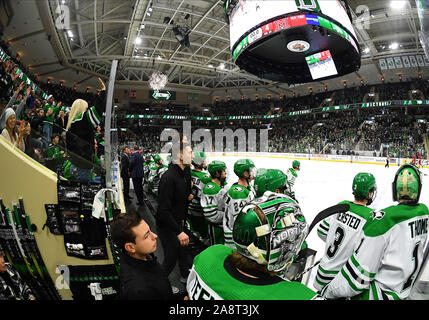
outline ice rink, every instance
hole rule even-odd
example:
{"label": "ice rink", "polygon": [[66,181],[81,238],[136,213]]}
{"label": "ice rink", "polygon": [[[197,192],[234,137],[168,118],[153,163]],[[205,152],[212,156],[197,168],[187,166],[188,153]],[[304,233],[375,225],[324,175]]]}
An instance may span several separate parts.
{"label": "ice rink", "polygon": [[[295,184],[296,196],[303,212],[309,224],[317,214],[324,209],[344,200],[353,200],[352,189],[352,182],[355,175],[360,172],[368,172],[373,174],[376,178],[377,190],[377,197],[370,207],[379,210],[395,204],[392,198],[392,184],[395,174],[399,167],[391,165],[388,169],[381,165],[362,164],[306,160],[300,160],[301,164],[301,169]],[[289,159],[270,157],[249,157],[255,164],[257,168],[278,169],[285,171],[290,168],[293,160]],[[234,162],[239,159],[246,157],[226,156],[209,156],[207,163],[213,160],[220,160],[226,163],[229,173],[228,182],[233,183],[238,180],[233,171]],[[308,246],[317,251],[316,262],[321,258],[324,252],[325,246],[318,236],[315,227],[311,232],[307,239]],[[429,205],[429,186],[426,186],[428,178],[422,175],[422,182],[423,184],[420,202]],[[310,278],[309,285],[311,288],[316,269],[316,266],[312,271]],[[427,169],[423,169],[423,173],[427,173]]]}

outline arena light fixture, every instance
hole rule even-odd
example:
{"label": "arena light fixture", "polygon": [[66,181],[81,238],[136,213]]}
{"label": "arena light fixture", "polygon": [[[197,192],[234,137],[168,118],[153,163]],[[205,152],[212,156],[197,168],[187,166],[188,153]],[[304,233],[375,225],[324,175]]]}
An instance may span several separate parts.
{"label": "arena light fixture", "polygon": [[393,43],[389,45],[389,49],[393,50],[397,50],[399,48],[399,44],[395,42],[396,43]]}
{"label": "arena light fixture", "polygon": [[390,5],[391,8],[395,10],[399,10],[403,9],[406,6],[407,2],[406,0],[391,0]]}
{"label": "arena light fixture", "polygon": [[142,39],[139,37],[138,36],[135,40],[135,44],[138,45],[140,45],[142,43]]}

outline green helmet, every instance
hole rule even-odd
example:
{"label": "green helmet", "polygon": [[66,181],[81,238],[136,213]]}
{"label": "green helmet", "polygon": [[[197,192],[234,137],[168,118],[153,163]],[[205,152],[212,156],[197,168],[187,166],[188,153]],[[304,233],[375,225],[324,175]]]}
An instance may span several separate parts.
{"label": "green helmet", "polygon": [[160,155],[159,154],[155,154],[153,158],[155,163],[156,162],[162,161],[162,159]]}
{"label": "green helmet", "polygon": [[200,151],[194,151],[193,153],[193,157],[192,164],[195,166],[201,166],[204,162],[206,160],[206,156],[204,152]]}
{"label": "green helmet", "polygon": [[256,193],[256,197],[260,197],[267,191],[275,192],[277,188],[278,189],[282,190],[286,187],[287,179],[285,174],[281,170],[275,169],[259,169],[254,180],[254,188]]}
{"label": "green helmet", "polygon": [[216,177],[216,172],[226,170],[226,164],[222,161],[215,160],[211,162],[210,163],[208,166],[208,171],[213,178]]}
{"label": "green helmet", "polygon": [[[376,184],[375,177],[370,173],[358,173],[354,178],[352,187],[353,193],[356,198],[362,199],[366,199],[367,201],[367,205],[371,204],[375,198],[376,194]],[[368,196],[371,191],[372,191],[372,195],[370,199]]]}
{"label": "green helmet", "polygon": [[405,164],[399,168],[395,176],[394,182],[392,183],[393,195],[393,201],[408,200],[412,202],[418,203],[420,196],[422,185],[421,181],[420,172],[417,167],[411,164]]}
{"label": "green helmet", "polygon": [[308,226],[298,204],[287,198],[278,198],[276,195],[275,198],[261,199],[248,204],[242,209],[235,219],[233,227],[233,240],[239,253],[244,256],[262,265],[266,265],[268,270],[279,273],[283,271],[292,263],[294,258],[299,251],[308,233]]}
{"label": "green helmet", "polygon": [[151,160],[152,158],[151,154],[149,153],[148,152],[145,156],[146,161],[147,160]]}
{"label": "green helmet", "polygon": [[294,160],[292,164],[292,166],[294,169],[298,168],[296,169],[300,169],[300,162],[298,160]]}
{"label": "green helmet", "polygon": [[[241,160],[236,161],[234,165],[234,172],[239,178],[243,178],[244,176],[244,172],[247,171],[249,172],[249,176],[252,176],[252,168],[255,168],[255,166],[252,160],[248,159],[239,159]],[[255,175],[253,171],[253,176]]]}

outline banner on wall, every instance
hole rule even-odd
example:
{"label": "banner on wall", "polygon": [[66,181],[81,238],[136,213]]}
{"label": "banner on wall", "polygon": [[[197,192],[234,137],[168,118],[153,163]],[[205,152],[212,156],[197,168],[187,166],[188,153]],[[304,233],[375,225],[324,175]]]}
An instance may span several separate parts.
{"label": "banner on wall", "polygon": [[395,57],[394,59],[396,68],[403,68],[403,64],[401,58],[399,57]]}
{"label": "banner on wall", "polygon": [[412,67],[416,67],[418,66],[417,61],[415,56],[409,56],[411,64]]}
{"label": "banner on wall", "polygon": [[395,63],[393,58],[388,58],[386,59],[387,63],[389,69],[395,69]]}
{"label": "banner on wall", "polygon": [[410,61],[408,56],[403,56],[402,58],[404,67],[407,68],[411,67]]}
{"label": "banner on wall", "polygon": [[424,67],[425,66],[423,58],[421,55],[417,55],[417,60],[418,64],[420,67]]}
{"label": "banner on wall", "polygon": [[381,70],[385,70],[388,69],[386,59],[381,59],[380,58],[379,63]]}
{"label": "banner on wall", "polygon": [[136,99],[136,90],[132,89],[131,89],[129,93],[129,98],[132,99]]}

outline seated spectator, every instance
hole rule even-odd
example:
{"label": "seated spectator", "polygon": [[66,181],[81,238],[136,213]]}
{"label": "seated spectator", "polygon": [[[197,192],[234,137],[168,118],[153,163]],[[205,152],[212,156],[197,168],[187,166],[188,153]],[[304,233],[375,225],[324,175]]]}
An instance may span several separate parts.
{"label": "seated spectator", "polygon": [[[25,145],[24,140],[25,132],[25,121],[22,121],[19,127],[17,129],[17,123],[15,113],[10,107],[5,113],[5,118],[6,124],[1,134],[4,138],[16,147],[20,149],[21,151],[25,152]],[[15,132],[18,131],[18,135],[17,132]]]}
{"label": "seated spectator", "polygon": [[112,238],[118,247],[122,249],[122,254],[120,262],[120,298],[124,300],[171,300],[174,298],[169,280],[154,254],[157,247],[157,235],[152,232],[148,224],[136,213],[132,212],[118,216],[111,224],[111,228]]}

